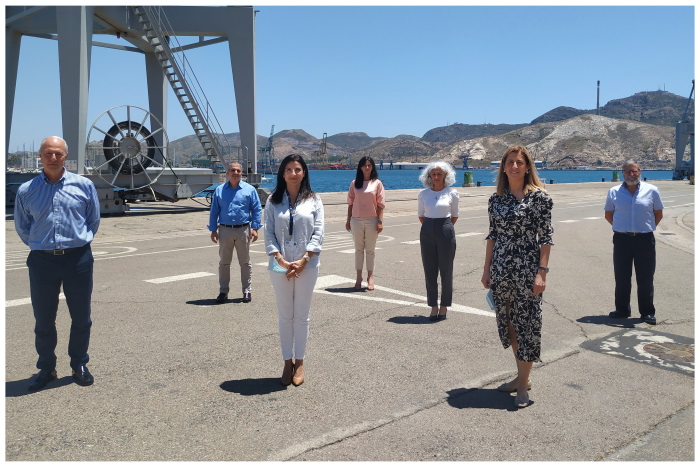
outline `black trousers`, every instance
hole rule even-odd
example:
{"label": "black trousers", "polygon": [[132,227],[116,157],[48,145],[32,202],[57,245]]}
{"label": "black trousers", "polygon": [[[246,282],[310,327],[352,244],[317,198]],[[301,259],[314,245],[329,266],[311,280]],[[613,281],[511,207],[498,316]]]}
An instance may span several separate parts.
{"label": "black trousers", "polygon": [[456,250],[456,241],[454,228],[450,218],[425,218],[420,231],[420,238],[421,254],[424,271],[427,294],[427,305],[433,307],[438,305],[438,273],[441,280],[441,288],[440,305],[448,307],[452,305],[453,285],[453,266]]}
{"label": "black trousers", "polygon": [[638,306],[641,315],[655,315],[655,310],[653,302],[654,292],[653,279],[656,265],[655,238],[653,232],[643,234],[631,235],[615,232],[613,238],[613,252],[614,272],[616,284],[615,289],[615,307],[617,311],[631,314],[630,302],[632,273],[633,265],[636,277]]}
{"label": "black trousers", "polygon": [[70,357],[70,366],[75,369],[89,361],[88,349],[92,322],[91,317],[91,297],[93,286],[93,258],[90,245],[88,244],[63,255],[57,256],[34,250],[30,252],[26,263],[29,270],[30,290],[35,319],[35,344],[38,355],[37,367],[41,370],[53,370],[56,366],[55,350],[57,343],[56,317],[59,305],[59,295],[62,286],[71,319],[68,353]]}

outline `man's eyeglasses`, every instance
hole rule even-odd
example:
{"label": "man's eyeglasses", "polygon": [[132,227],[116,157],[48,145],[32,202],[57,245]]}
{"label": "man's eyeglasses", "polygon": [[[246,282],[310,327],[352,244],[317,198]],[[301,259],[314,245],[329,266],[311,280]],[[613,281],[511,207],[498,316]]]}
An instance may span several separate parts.
{"label": "man's eyeglasses", "polygon": [[640,173],[640,170],[624,170],[623,173],[628,174],[636,174]]}

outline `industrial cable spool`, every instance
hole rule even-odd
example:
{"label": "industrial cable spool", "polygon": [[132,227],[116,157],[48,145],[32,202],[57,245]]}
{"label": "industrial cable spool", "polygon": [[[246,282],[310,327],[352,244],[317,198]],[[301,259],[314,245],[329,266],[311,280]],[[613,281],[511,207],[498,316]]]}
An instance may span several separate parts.
{"label": "industrial cable spool", "polygon": [[[161,122],[150,112],[140,107],[125,105],[110,109],[102,113],[95,121],[88,132],[87,141],[85,166],[88,171],[97,175],[112,187],[133,190],[143,188],[154,183],[168,164],[167,150],[168,142],[167,135]],[[151,128],[145,125],[148,119]]]}

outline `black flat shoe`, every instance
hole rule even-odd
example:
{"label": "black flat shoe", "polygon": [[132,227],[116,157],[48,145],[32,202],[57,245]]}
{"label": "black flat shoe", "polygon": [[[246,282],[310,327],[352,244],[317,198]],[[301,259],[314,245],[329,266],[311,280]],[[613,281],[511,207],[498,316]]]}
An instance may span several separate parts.
{"label": "black flat shoe", "polygon": [[437,321],[438,319],[438,315],[430,315],[429,318],[430,321]]}
{"label": "black flat shoe", "polygon": [[223,293],[220,293],[215,300],[217,304],[221,304],[225,303],[228,297],[227,294]]}
{"label": "black flat shoe", "polygon": [[57,374],[55,369],[51,370],[41,370],[34,378],[31,382],[28,387],[28,391],[36,391],[43,388],[50,382],[57,379]]}
{"label": "black flat shoe", "polygon": [[631,317],[631,313],[626,313],[616,310],[610,313],[609,312],[609,317],[619,319],[623,319]]}
{"label": "black flat shoe", "polygon": [[94,379],[89,371],[86,366],[83,365],[78,368],[73,370],[72,377],[77,384],[83,386],[89,386],[94,383]]}
{"label": "black flat shoe", "polygon": [[447,311],[446,309],[445,314],[438,314],[437,317],[438,320],[445,320],[447,317]]}
{"label": "black flat shoe", "polygon": [[252,298],[251,293],[247,292],[243,294],[242,302],[244,303],[248,303],[251,302]]}
{"label": "black flat shoe", "polygon": [[655,315],[644,315],[641,317],[644,322],[651,325],[655,325],[657,324]]}

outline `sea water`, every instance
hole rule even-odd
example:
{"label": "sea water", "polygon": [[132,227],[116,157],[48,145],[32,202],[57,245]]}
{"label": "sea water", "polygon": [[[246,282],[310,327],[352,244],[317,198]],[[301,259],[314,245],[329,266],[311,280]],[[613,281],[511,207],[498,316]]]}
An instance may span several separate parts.
{"label": "sea water", "polygon": [[[539,177],[546,184],[575,183],[612,181],[614,171],[610,170],[538,170]],[[343,192],[348,190],[357,170],[309,170],[309,177],[310,183],[313,190],[320,193],[331,192]],[[384,169],[378,171],[378,175],[386,190],[409,189],[419,189],[424,188],[418,178],[422,170],[392,170]],[[496,170],[484,169],[474,169],[466,170],[460,169],[456,171],[456,182],[453,187],[461,187],[464,181],[464,172],[472,172],[474,185],[481,184],[481,186],[495,186]],[[649,181],[658,180],[672,180],[673,170],[644,170],[641,176]],[[276,183],[276,175],[265,174],[266,179],[259,187],[272,191]],[[622,181],[622,171],[618,170],[618,178]]]}

